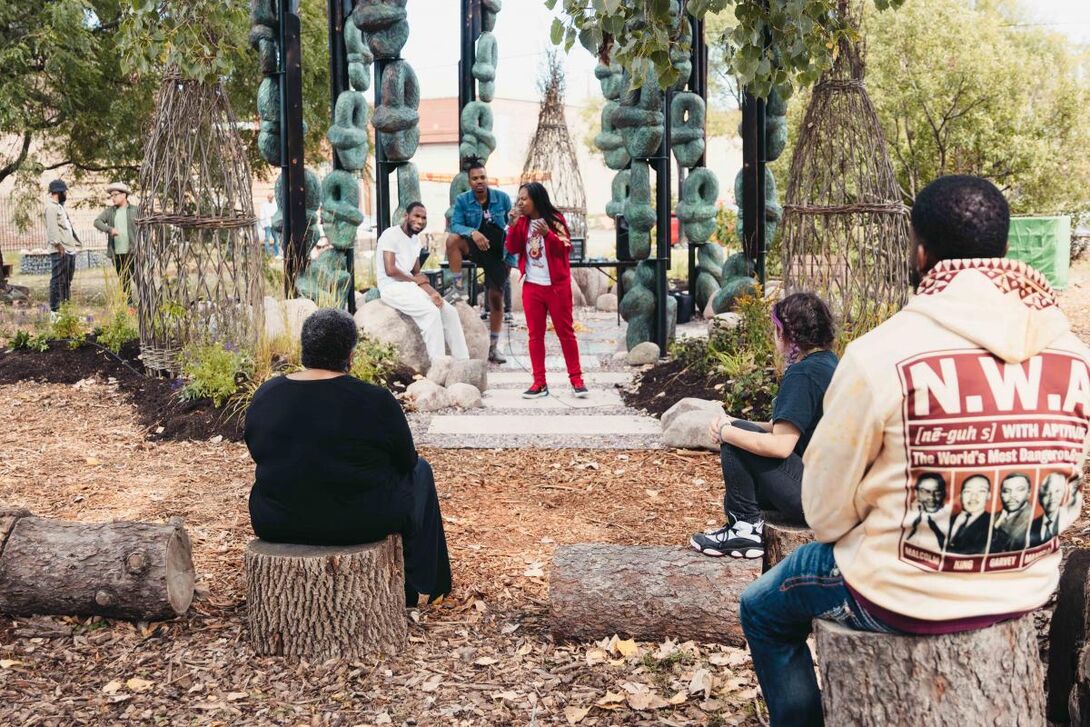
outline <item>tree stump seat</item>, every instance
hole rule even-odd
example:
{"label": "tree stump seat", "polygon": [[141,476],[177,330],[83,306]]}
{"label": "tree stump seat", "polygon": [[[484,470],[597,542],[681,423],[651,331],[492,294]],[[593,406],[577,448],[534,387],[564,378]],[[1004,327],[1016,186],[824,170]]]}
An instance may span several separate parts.
{"label": "tree stump seat", "polygon": [[1046,724],[1044,670],[1039,657],[1033,615],[1029,615],[976,631],[938,636],[915,636],[882,634],[854,631],[830,621],[815,620],[814,629],[822,687],[825,722],[829,727],[881,725],[911,725],[915,727],[965,727],[969,725],[1003,725],[1039,727]]}
{"label": "tree stump seat", "polygon": [[806,526],[789,522],[779,511],[763,511],[764,527],[765,552],[762,561],[762,572],[766,572],[776,565],[801,546],[814,541],[814,532]]}
{"label": "tree stump seat", "polygon": [[257,539],[250,541],[245,554],[250,641],[257,654],[307,657],[315,659],[352,658],[375,653],[395,654],[406,644],[408,631],[405,607],[403,554],[400,535],[394,534],[379,542],[347,546],[319,546],[271,543]]}

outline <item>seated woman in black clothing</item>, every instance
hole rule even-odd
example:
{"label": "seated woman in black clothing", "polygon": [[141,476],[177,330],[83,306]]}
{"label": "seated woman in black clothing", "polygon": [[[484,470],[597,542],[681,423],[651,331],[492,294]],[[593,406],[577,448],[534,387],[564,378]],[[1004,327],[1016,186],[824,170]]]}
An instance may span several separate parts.
{"label": "seated woman in black clothing", "polygon": [[762,509],[777,511],[793,522],[805,524],[801,500],[803,465],[802,456],[823,414],[823,399],[839,360],[831,350],[835,336],[833,318],[826,304],[814,294],[799,293],[788,296],[773,307],[772,315],[777,347],[787,364],[774,405],[771,423],[751,423],[728,416],[718,417],[711,425],[712,437],[721,444],[721,461],[725,484],[724,507],[727,523],[717,530],[693,535],[689,545],[710,557],[728,555],[738,558],[760,558],[764,552]]}
{"label": "seated woman in black clothing", "polygon": [[342,310],[322,309],[309,316],[301,328],[303,371],[271,379],[259,387],[246,414],[245,439],[257,469],[248,505],[255,535],[266,541],[320,545],[345,545],[378,541],[399,532],[404,542],[406,604],[415,606],[420,592],[436,601],[452,590],[448,553],[432,471],[428,463],[417,455],[408,423],[398,402],[389,391],[348,376],[358,335],[354,319]]}

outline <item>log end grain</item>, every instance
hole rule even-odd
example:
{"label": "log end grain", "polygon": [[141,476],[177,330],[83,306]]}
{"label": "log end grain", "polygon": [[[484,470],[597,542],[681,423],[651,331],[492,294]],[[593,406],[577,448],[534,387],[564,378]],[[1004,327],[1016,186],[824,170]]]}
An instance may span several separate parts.
{"label": "log end grain", "polygon": [[931,637],[879,634],[854,631],[836,623],[820,620],[813,622],[823,686],[822,697],[827,725],[905,724],[915,726],[1007,724],[1038,727],[1045,724],[1044,670],[1039,657],[1032,614],[976,631]]}
{"label": "log end grain", "polygon": [[[185,614],[190,606],[194,597],[195,571],[192,559],[192,548],[190,539],[186,531],[178,523],[172,523],[175,532],[167,541],[166,562],[166,581],[167,601],[178,616]],[[150,564],[145,552],[131,555],[128,564],[142,572],[146,571]]]}
{"label": "log end grain", "polygon": [[257,654],[329,658],[354,657],[377,653],[395,654],[406,644],[408,631],[405,607],[403,555],[400,536],[392,535],[384,541],[362,545],[329,547],[272,543],[254,539],[248,546],[245,558],[248,595],[248,615],[251,642]]}

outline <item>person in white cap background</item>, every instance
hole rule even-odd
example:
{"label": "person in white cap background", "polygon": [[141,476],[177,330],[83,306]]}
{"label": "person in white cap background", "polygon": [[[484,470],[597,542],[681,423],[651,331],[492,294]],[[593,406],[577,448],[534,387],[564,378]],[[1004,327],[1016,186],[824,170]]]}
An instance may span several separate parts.
{"label": "person in white cap background", "polygon": [[112,260],[123,290],[129,302],[133,304],[132,283],[133,250],[136,242],[136,229],[135,221],[141,214],[138,206],[129,202],[130,188],[124,183],[116,182],[110,184],[106,189],[111,202],[95,220],[94,227],[107,234],[107,254]]}
{"label": "person in white cap background", "polygon": [[50,308],[54,315],[62,304],[70,299],[71,285],[75,270],[75,256],[82,247],[64,205],[67,198],[67,184],[60,179],[51,181],[48,186],[49,198],[44,207],[47,241],[51,254],[52,271],[50,283]]}

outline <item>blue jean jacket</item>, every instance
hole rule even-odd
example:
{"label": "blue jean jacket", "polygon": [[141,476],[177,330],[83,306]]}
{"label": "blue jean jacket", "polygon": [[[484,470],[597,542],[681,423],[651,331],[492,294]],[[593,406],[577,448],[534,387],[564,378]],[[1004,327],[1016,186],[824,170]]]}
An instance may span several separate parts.
{"label": "blue jean jacket", "polygon": [[[471,189],[455,198],[450,226],[450,232],[469,238],[472,232],[478,230],[483,219],[483,211]],[[489,209],[493,222],[506,231],[508,224],[508,215],[512,208],[511,198],[503,191],[489,188],[488,192],[489,196]],[[513,266],[517,264],[517,256],[510,255],[505,253],[505,262]]]}

